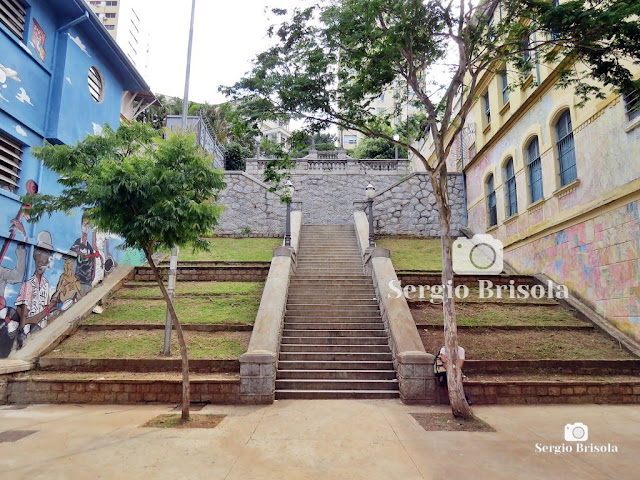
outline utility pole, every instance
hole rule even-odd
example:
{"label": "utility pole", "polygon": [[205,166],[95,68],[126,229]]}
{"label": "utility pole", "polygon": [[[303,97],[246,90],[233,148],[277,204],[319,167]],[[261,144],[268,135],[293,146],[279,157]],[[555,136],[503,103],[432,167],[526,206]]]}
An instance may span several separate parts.
{"label": "utility pole", "polygon": [[[192,0],[191,14],[189,35],[185,84],[182,109],[182,129],[185,133],[187,129],[187,124],[189,89],[192,50],[195,12],[196,0]],[[171,302],[173,302],[175,291],[175,287],[177,271],[177,263],[179,250],[179,246],[174,246],[171,254],[168,285],[168,292]],[[163,353],[166,356],[170,356],[170,348],[172,325],[171,316],[167,307],[165,326],[164,346]]]}

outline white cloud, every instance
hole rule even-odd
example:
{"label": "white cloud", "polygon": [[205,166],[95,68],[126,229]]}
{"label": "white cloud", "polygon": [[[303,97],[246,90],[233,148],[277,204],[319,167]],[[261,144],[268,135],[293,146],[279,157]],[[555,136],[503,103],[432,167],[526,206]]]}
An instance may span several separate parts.
{"label": "white cloud", "polygon": [[102,135],[103,131],[103,127],[101,125],[97,124],[94,122],[92,122],[93,130],[93,135]]}
{"label": "white cloud", "polygon": [[4,101],[9,103],[9,100],[7,99],[0,93],[0,99],[4,100]]}
{"label": "white cloud", "polygon": [[11,79],[17,82],[21,82],[21,80],[18,76],[18,72],[1,64],[0,65],[0,83],[4,84],[5,83],[7,79]]}
{"label": "white cloud", "polygon": [[20,91],[15,98],[19,100],[19,101],[23,103],[27,103],[32,106],[34,106],[33,105],[29,96],[26,92],[24,88],[20,87]]}
{"label": "white cloud", "polygon": [[72,85],[72,81],[70,77],[66,76],[68,77],[65,77],[65,80],[71,85]]}
{"label": "white cloud", "polygon": [[27,137],[27,133],[26,132],[21,126],[17,125],[16,125],[15,129],[18,134],[24,137]]}
{"label": "white cloud", "polygon": [[88,52],[87,48],[86,47],[78,36],[77,37],[73,37],[70,33],[66,33],[72,42],[73,41],[90,59],[92,57],[91,56]]}

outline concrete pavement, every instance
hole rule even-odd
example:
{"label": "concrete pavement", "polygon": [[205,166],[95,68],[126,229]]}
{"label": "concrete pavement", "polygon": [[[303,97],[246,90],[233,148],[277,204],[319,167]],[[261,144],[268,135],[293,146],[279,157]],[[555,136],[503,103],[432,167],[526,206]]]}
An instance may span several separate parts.
{"label": "concrete pavement", "polygon": [[[268,406],[207,406],[200,413],[224,413],[229,416],[215,429],[153,429],[139,427],[155,415],[170,412],[170,406],[149,406],[41,405],[19,409],[14,406],[0,407],[0,432],[11,430],[32,430],[37,432],[14,442],[2,443],[0,447],[0,478],[15,479],[198,479],[403,479],[606,479],[638,479],[640,442],[640,406],[475,406],[475,413],[495,428],[497,433],[447,432],[425,432],[409,414],[415,412],[448,412],[446,407],[405,406],[396,400],[284,400]],[[616,445],[618,453],[576,453],[574,442],[564,441],[564,424],[582,422],[589,427],[589,438],[584,445]],[[547,445],[573,445],[574,453],[536,453],[535,443]]]}

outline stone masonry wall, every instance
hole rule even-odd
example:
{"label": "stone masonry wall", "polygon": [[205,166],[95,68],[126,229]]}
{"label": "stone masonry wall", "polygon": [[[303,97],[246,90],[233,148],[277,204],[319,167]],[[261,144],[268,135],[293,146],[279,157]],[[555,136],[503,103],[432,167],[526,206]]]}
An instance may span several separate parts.
{"label": "stone masonry wall", "polygon": [[[365,201],[365,188],[370,183],[380,192],[375,201],[376,233],[427,236],[439,236],[439,218],[430,182],[426,175],[417,173],[407,175],[399,171],[343,171],[334,171],[306,173],[293,171],[291,180],[295,188],[294,203],[301,206],[304,225],[351,225],[354,208],[354,202]],[[254,236],[284,236],[286,209],[277,196],[267,191],[269,187],[252,175],[242,172],[226,172],[227,189],[220,193],[220,203],[226,207],[215,234],[240,234],[249,232]],[[450,174],[450,201],[453,207],[452,220],[453,235],[459,235],[460,228],[466,226],[464,201],[461,174]]]}
{"label": "stone masonry wall", "polygon": [[[376,234],[391,235],[414,235],[426,237],[440,237],[439,213],[430,179],[426,174],[415,173],[402,182],[397,183],[383,191],[379,191],[374,200],[374,218]],[[451,222],[452,236],[460,236],[460,229],[466,226],[464,191],[463,186],[463,177],[459,174],[449,174],[449,199],[452,210]]]}

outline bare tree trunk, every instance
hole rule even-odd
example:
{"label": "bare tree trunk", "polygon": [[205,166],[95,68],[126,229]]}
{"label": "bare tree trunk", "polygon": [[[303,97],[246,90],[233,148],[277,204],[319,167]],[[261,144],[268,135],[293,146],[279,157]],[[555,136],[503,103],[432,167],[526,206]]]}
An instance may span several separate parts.
{"label": "bare tree trunk", "polygon": [[190,417],[190,393],[189,368],[186,343],[184,337],[182,328],[180,324],[172,302],[162,280],[162,279],[149,251],[145,251],[145,255],[152,270],[155,278],[162,292],[171,316],[172,322],[178,338],[180,350],[182,367],[182,421],[188,421]]}
{"label": "bare tree trunk", "polygon": [[442,282],[444,290],[443,297],[444,332],[447,361],[447,377],[448,391],[452,412],[455,417],[472,418],[473,414],[465,398],[462,380],[462,371],[458,367],[459,363],[457,326],[454,296],[447,293],[449,284],[453,289],[452,246],[451,227],[450,223],[451,217],[451,209],[448,201],[447,178],[446,169],[442,169],[438,174],[438,178],[432,178],[432,183],[437,201],[440,219],[442,254]]}

